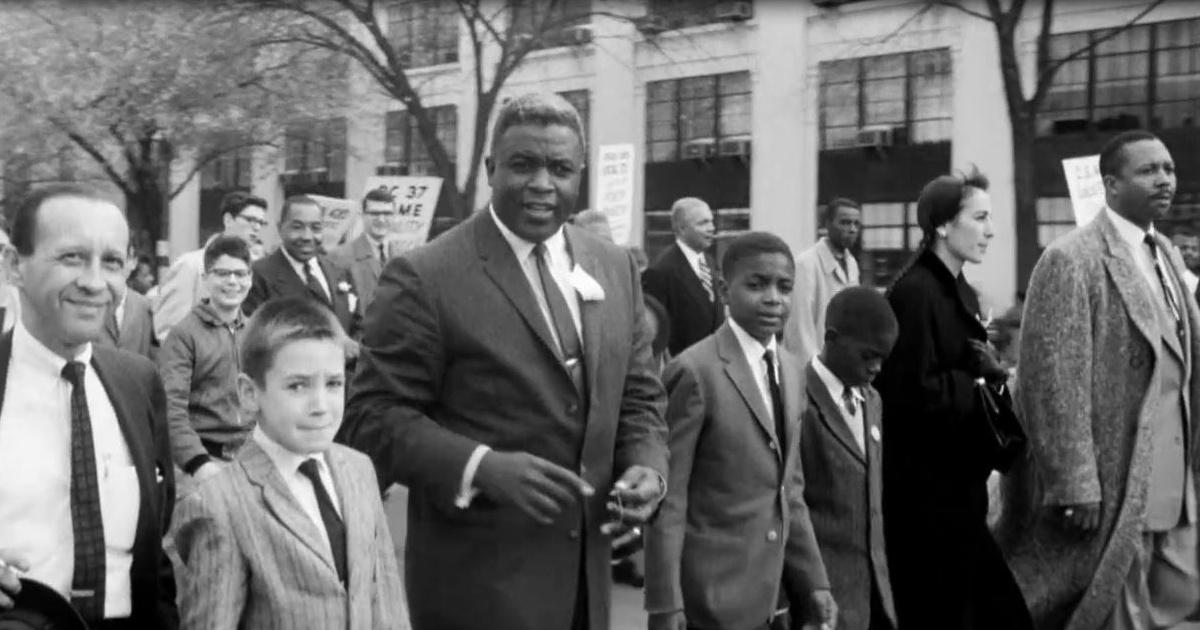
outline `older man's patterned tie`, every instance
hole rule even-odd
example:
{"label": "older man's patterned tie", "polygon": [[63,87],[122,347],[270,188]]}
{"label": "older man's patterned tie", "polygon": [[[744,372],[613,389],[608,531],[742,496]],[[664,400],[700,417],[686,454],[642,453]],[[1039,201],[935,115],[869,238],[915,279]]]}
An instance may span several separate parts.
{"label": "older man's patterned tie", "polygon": [[62,371],[62,377],[71,384],[71,470],[70,501],[74,547],[74,569],[70,597],[71,603],[89,624],[103,620],[105,596],[105,545],[99,486],[99,477],[95,455],[93,436],[84,383],[86,365],[77,361],[67,362]]}
{"label": "older man's patterned tie", "polygon": [[715,296],[713,289],[713,280],[711,270],[704,255],[701,255],[698,261],[698,276],[705,291],[710,301],[715,301]]}

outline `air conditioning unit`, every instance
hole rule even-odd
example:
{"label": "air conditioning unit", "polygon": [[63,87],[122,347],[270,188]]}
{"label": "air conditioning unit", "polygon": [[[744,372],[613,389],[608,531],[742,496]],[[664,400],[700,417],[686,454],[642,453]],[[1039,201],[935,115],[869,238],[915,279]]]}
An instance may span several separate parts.
{"label": "air conditioning unit", "polygon": [[649,14],[635,19],[635,26],[640,33],[651,36],[660,34],[670,29],[670,23],[666,16],[655,14]]}
{"label": "air conditioning unit", "polygon": [[860,129],[857,134],[854,146],[879,148],[892,146],[894,142],[894,128],[889,126],[871,126]]}
{"label": "air conditioning unit", "polygon": [[717,4],[714,11],[714,15],[718,20],[735,21],[745,21],[751,19],[754,13],[753,8],[753,3],[749,1],[735,1],[733,2],[721,2]]}
{"label": "air conditioning unit", "polygon": [[562,40],[565,45],[582,45],[590,43],[593,39],[590,25],[577,25],[564,28],[562,35]]}
{"label": "air conditioning unit", "polygon": [[710,138],[703,138],[686,142],[684,146],[684,157],[691,159],[702,159],[714,156],[716,152],[716,144],[714,140]]}
{"label": "air conditioning unit", "polygon": [[731,138],[720,141],[719,154],[723,156],[749,156],[751,152],[751,141],[747,138]]}

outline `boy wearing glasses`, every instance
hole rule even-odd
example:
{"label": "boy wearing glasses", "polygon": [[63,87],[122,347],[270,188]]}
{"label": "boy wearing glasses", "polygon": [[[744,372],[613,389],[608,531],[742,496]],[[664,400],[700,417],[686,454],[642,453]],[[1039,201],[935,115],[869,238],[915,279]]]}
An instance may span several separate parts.
{"label": "boy wearing glasses", "polygon": [[250,251],[246,240],[233,236],[218,236],[205,248],[203,281],[207,296],[175,328],[157,357],[166,395],[170,439],[174,461],[184,472],[199,480],[220,471],[220,462],[228,461],[249,435],[252,426],[240,416],[236,386],[241,331],[244,325],[241,307],[250,287]]}

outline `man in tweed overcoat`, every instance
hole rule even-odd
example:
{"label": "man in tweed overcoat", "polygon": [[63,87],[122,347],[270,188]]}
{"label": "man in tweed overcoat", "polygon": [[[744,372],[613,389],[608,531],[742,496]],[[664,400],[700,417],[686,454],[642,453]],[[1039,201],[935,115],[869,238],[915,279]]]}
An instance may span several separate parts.
{"label": "man in tweed overcoat", "polygon": [[1195,613],[1200,596],[1196,551],[1197,405],[1200,401],[1200,375],[1193,365],[1200,352],[1200,311],[1182,282],[1183,264],[1177,252],[1151,224],[1169,210],[1176,182],[1171,155],[1159,140],[1146,132],[1128,132],[1113,139],[1101,156],[1108,206],[1089,224],[1054,242],[1041,257],[1030,280],[1021,340],[1017,394],[1031,440],[1028,460],[1009,487],[1008,506],[998,534],[1039,628],[1172,628]]}

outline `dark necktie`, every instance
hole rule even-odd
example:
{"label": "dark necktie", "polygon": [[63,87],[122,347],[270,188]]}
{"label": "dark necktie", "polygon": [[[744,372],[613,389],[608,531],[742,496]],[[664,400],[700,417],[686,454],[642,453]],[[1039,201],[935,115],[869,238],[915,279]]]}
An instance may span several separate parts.
{"label": "dark necktie", "polygon": [[319,474],[319,465],[316,459],[309,458],[300,464],[299,470],[313,485],[318,504],[319,513],[325,528],[338,576],[344,585],[347,579],[346,534],[344,523],[338,514]]}
{"label": "dark necktie", "polygon": [[99,487],[99,479],[91,424],[84,384],[85,364],[73,360],[63,367],[62,377],[71,384],[71,470],[70,501],[74,549],[74,569],[71,590],[71,603],[89,624],[103,619],[104,613],[106,570],[104,532]]}
{"label": "dark necktie", "polygon": [[775,353],[771,350],[767,350],[763,357],[767,365],[768,381],[775,423],[776,436],[782,456],[787,447],[786,436],[786,421],[783,400],[780,386],[776,372]]}
{"label": "dark necktie", "polygon": [[380,264],[381,266],[385,265],[387,260],[384,244],[382,242],[378,244],[378,252]]}
{"label": "dark necktie", "polygon": [[544,243],[540,243],[535,246],[534,251],[538,272],[544,295],[550,311],[553,326],[557,335],[565,365],[581,395],[583,391],[583,354],[582,345],[567,303],[548,266],[547,253]]}
{"label": "dark necktie", "polygon": [[1181,312],[1177,303],[1175,296],[1170,289],[1166,276],[1158,260],[1157,251],[1157,243],[1151,234],[1145,234],[1144,241],[1149,248],[1154,267],[1155,272],[1160,283],[1164,298],[1176,325],[1176,333],[1181,339],[1184,335]]}
{"label": "dark necktie", "polygon": [[854,396],[854,390],[849,387],[843,387],[842,401],[846,412],[852,417],[857,413],[857,402]]}
{"label": "dark necktie", "polygon": [[312,270],[312,266],[314,262],[311,258],[308,262],[302,263],[304,268],[306,284],[311,291],[322,299],[326,304],[332,304],[330,297],[322,285],[318,280]]}

